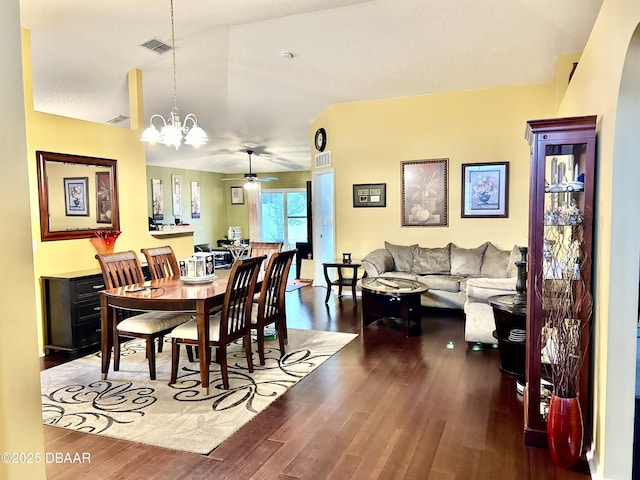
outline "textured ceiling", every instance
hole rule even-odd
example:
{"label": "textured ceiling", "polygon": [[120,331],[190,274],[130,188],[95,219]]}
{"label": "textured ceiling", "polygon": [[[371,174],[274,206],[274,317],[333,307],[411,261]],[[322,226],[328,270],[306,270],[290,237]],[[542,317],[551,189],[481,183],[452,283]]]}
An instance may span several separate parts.
{"label": "textured ceiling", "polygon": [[[376,0],[269,0],[217,1],[175,0],[177,103],[182,115],[194,112],[210,139],[207,145],[196,150],[186,145],[177,150],[163,146],[147,147],[147,164],[228,173],[241,173],[248,169],[246,146],[252,146],[259,154],[252,159],[256,173],[310,169],[310,123],[334,103],[447,92],[552,81],[557,56],[582,51],[603,0]],[[128,116],[127,72],[134,67],[142,69],[145,116],[158,112],[166,117],[173,105],[172,52],[159,55],[139,46],[153,37],[171,45],[170,0],[112,0],[92,3],[85,0],[21,0],[22,26],[31,30],[33,66],[34,103],[36,110],[103,123],[119,115]],[[292,52],[293,59],[281,57],[283,51]],[[128,127],[128,120],[117,125]]]}

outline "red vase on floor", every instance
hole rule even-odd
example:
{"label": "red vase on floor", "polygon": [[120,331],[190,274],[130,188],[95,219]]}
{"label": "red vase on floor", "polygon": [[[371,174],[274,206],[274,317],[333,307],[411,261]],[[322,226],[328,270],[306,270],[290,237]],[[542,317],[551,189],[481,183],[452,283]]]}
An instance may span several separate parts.
{"label": "red vase on floor", "polygon": [[579,401],[577,397],[569,398],[563,398],[552,394],[549,408],[547,424],[548,441],[551,455],[554,463],[559,466],[565,468],[570,469],[576,466],[580,459],[583,441],[583,426],[580,405]]}

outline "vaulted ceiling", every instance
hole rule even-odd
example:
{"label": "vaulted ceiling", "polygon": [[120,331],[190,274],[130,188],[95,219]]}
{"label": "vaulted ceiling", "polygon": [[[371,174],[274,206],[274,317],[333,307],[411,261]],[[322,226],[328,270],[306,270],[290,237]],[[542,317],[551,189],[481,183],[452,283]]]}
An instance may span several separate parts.
{"label": "vaulted ceiling", "polygon": [[[241,173],[248,169],[246,148],[256,149],[252,167],[257,173],[311,169],[310,123],[334,103],[477,89],[552,81],[557,56],[583,50],[603,0],[302,0],[264,0],[220,1],[174,0],[177,105],[182,116],[195,112],[201,127],[209,134],[209,143],[197,150],[185,145],[178,150],[163,146],[147,147],[147,164],[225,173]],[[132,68],[142,69],[145,116],[157,113],[167,117],[174,103],[171,51],[160,55],[140,46],[153,38],[171,45],[170,0],[112,0],[97,2],[82,0],[21,0],[22,26],[31,31],[33,67],[34,103],[36,110],[101,123],[129,114],[126,73]],[[128,129],[127,118],[115,124]]]}

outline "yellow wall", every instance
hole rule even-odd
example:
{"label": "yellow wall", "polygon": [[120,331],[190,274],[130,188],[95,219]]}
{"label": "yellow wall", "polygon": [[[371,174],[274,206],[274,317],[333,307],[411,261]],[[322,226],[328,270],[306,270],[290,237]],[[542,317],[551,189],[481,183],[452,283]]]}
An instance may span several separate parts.
{"label": "yellow wall", "polygon": [[39,368],[37,350],[35,292],[33,278],[33,269],[26,140],[24,116],[19,0],[4,1],[0,21],[0,41],[3,45],[2,64],[3,72],[0,76],[0,140],[3,150],[0,160],[3,173],[0,177],[0,190],[4,202],[2,245],[0,251],[3,273],[0,277],[0,303],[2,307],[0,318],[0,452],[31,452],[40,456],[41,463],[30,463],[24,462],[15,464],[0,462],[0,478],[6,480],[45,479],[44,444],[40,398]]}
{"label": "yellow wall", "polygon": [[605,0],[578,67],[559,110],[559,116],[598,114],[598,144],[596,253],[594,257],[595,269],[594,338],[596,367],[594,373],[594,417],[595,450],[591,458],[592,470],[597,471],[597,478],[618,479],[631,478],[635,384],[638,278],[640,243],[640,221],[635,212],[640,174],[640,141],[638,128],[640,120],[640,4],[637,0]]}
{"label": "yellow wall", "polygon": [[[27,166],[29,174],[29,189],[31,200],[31,225],[34,249],[33,258],[35,273],[37,323],[41,347],[43,345],[40,276],[99,268],[95,256],[96,252],[88,239],[41,242],[40,234],[36,161],[35,151],[39,150],[103,158],[117,159],[118,186],[121,234],[116,243],[116,250],[133,250],[139,253],[141,248],[170,244],[179,256],[186,257],[193,251],[193,235],[154,238],[149,235],[147,213],[144,207],[147,203],[146,163],[144,145],[139,140],[139,131],[133,122],[131,130],[33,111],[31,72],[30,39],[29,31],[23,31],[23,45],[25,108],[27,131]],[[141,89],[141,73],[135,70],[129,73],[130,91],[135,92]],[[131,118],[141,118],[141,105],[133,104]]]}
{"label": "yellow wall", "polygon": [[[335,170],[335,252],[350,251],[355,258],[360,258],[373,249],[383,247],[385,240],[397,244],[418,244],[431,247],[443,246],[450,242],[466,247],[474,247],[489,240],[505,249],[527,243],[529,173],[529,147],[524,138],[526,120],[553,116],[555,109],[554,84],[543,84],[390,99],[334,105],[313,123],[311,131],[324,126],[328,138],[327,149],[332,154],[332,166]],[[448,191],[449,219],[447,227],[401,227],[401,162],[407,160],[433,159],[448,158]],[[509,217],[497,219],[461,218],[461,164],[478,162],[509,162]],[[353,208],[352,185],[357,183],[387,183],[387,208]]]}
{"label": "yellow wall", "polygon": [[[151,179],[161,179],[163,186],[164,220],[157,223],[170,223],[174,221],[171,199],[171,175],[183,175],[183,212],[182,221],[190,224],[199,229],[194,234],[194,244],[209,243],[216,245],[216,241],[227,237],[229,226],[241,226],[244,238],[249,238],[249,228],[247,196],[245,191],[245,203],[241,205],[231,205],[230,186],[242,186],[243,181],[222,181],[223,178],[237,178],[237,174],[225,174],[152,166],[146,166],[148,186],[147,205],[148,215],[151,216]],[[295,172],[284,172],[260,173],[259,177],[274,177],[278,179],[261,185],[264,190],[275,189],[304,188],[311,177],[310,171],[299,171]],[[201,206],[201,215],[199,219],[192,219],[190,212],[191,182],[197,180],[200,184]]]}
{"label": "yellow wall", "polygon": [[[152,217],[151,194],[151,179],[158,179],[162,180],[163,190],[164,218],[156,223],[173,224],[175,219],[173,213],[172,202],[171,175],[181,175],[183,187],[182,210],[182,223],[188,223],[198,229],[193,236],[194,244],[211,243],[215,244],[215,240],[227,234],[227,223],[223,195],[224,185],[220,180],[221,174],[208,172],[152,166],[146,166],[147,188],[147,215]],[[191,218],[191,182],[199,182],[200,192],[200,218]],[[154,148],[164,148],[162,145]]]}

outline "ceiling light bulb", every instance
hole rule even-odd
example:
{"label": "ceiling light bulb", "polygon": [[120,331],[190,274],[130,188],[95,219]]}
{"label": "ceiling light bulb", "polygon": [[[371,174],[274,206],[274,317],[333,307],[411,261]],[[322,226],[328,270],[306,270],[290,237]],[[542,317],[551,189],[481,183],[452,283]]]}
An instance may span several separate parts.
{"label": "ceiling light bulb", "polygon": [[155,145],[159,141],[160,137],[160,133],[154,125],[151,125],[144,130],[140,139],[141,141],[149,143],[151,145]]}
{"label": "ceiling light bulb", "polygon": [[204,130],[197,126],[195,126],[190,129],[185,138],[185,144],[191,145],[195,147],[198,147],[208,142],[208,138]]}

